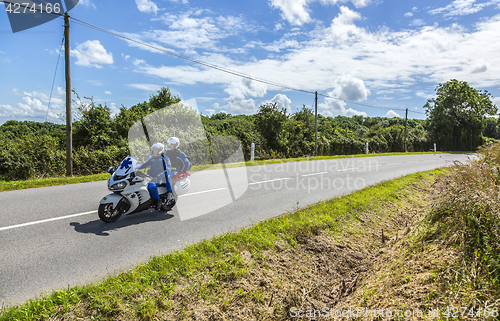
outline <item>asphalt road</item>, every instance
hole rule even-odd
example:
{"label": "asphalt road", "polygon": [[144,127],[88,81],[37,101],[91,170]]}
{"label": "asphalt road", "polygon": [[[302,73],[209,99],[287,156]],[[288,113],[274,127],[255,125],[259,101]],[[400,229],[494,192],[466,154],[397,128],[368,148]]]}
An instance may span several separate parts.
{"label": "asphalt road", "polygon": [[18,304],[56,289],[102,280],[105,276],[129,269],[140,262],[146,262],[150,256],[164,254],[218,234],[235,230],[316,202],[347,194],[373,184],[417,172],[452,165],[455,160],[466,162],[470,155],[462,154],[435,154],[355,158],[266,165],[192,173],[190,192],[179,198],[177,211],[173,213],[156,212],[152,210],[124,217],[113,223],[106,224],[98,219],[97,210],[99,200],[109,192],[105,181],[4,192],[0,192],[0,307]]}

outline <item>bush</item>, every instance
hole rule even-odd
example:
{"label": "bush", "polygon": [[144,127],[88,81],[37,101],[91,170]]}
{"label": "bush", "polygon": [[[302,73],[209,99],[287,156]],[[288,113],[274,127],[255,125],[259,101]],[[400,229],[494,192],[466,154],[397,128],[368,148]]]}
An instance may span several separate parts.
{"label": "bush", "polygon": [[98,150],[88,147],[81,147],[74,151],[73,158],[73,175],[85,175],[96,174],[104,172],[111,166],[115,167],[129,154],[128,147],[123,147],[109,146],[102,150]]}
{"label": "bush", "polygon": [[498,201],[500,197],[500,143],[480,148],[481,159],[472,163],[458,166],[454,170],[441,184],[440,200],[437,206],[433,209],[430,222],[435,225],[439,235],[458,248],[464,267],[457,277],[464,278],[457,283],[465,284],[463,292],[474,301],[483,303],[493,296],[499,297],[500,265],[500,205]]}
{"label": "bush", "polygon": [[46,135],[39,136],[33,135],[27,135],[10,139],[0,138],[2,147],[0,151],[0,178],[4,180],[13,180],[35,178],[39,178],[47,176],[56,176],[64,173],[65,165],[65,152],[59,149],[59,140],[54,137]]}

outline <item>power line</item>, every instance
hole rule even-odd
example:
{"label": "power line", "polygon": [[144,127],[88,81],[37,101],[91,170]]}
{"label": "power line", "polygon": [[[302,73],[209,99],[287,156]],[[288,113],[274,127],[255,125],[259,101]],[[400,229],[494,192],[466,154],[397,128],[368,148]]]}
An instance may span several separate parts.
{"label": "power line", "polygon": [[[111,31],[86,22],[76,18],[70,17],[79,24],[95,30],[101,31],[126,40],[132,42],[154,49],[185,60],[227,73],[237,76],[277,87],[310,94],[315,94],[315,92],[296,88],[290,86],[275,82],[251,76],[226,68],[199,60],[182,55],[175,52],[174,51],[161,48],[127,37]],[[328,95],[318,93],[319,95],[340,101],[344,101],[351,104],[372,108],[391,110],[396,110],[405,111],[405,109],[382,107],[359,103],[341,99]],[[408,110],[411,112],[422,114],[426,113]]]}
{"label": "power line", "polygon": [[[118,37],[131,42],[174,56],[206,67],[221,71],[239,77],[262,83],[284,89],[311,94],[315,94],[315,92],[297,88],[286,85],[268,80],[255,77],[223,67],[185,56],[177,53],[173,51],[158,47],[124,36],[112,31],[108,30],[73,17],[71,17],[77,24]],[[321,96],[339,101],[344,101],[348,103],[364,107],[391,110],[397,110],[404,111],[404,109],[393,108],[376,106],[354,102],[341,99],[333,96],[317,93]],[[39,11],[46,14],[56,15],[58,17],[62,17],[65,15],[53,12]],[[5,0],[0,0],[0,2],[11,4],[18,4]],[[425,114],[425,113],[414,111],[409,111],[411,112],[421,114]],[[28,6],[22,6],[20,7],[28,8]]]}
{"label": "power line", "polygon": [[48,105],[45,120],[46,123],[47,119],[51,103],[51,100],[53,92],[54,85],[58,67],[59,62],[62,50],[62,48],[64,41],[64,37],[63,35],[62,39],[58,57],[55,69],[52,86]]}
{"label": "power line", "polygon": [[80,22],[81,25],[87,26],[93,29],[98,30],[135,43],[157,50],[182,59],[214,69],[227,73],[240,77],[274,86],[291,90],[312,94],[314,94],[314,92],[296,88],[290,86],[267,80],[251,76],[226,68],[213,64],[202,61],[179,54],[173,51],[161,48],[127,37],[103,28],[94,25],[83,21],[76,18],[72,17],[73,20]]}

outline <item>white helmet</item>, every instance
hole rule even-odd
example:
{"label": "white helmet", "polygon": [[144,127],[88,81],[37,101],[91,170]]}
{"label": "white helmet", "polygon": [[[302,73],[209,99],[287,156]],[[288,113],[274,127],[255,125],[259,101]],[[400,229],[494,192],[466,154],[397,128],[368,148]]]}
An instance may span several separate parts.
{"label": "white helmet", "polygon": [[180,142],[179,138],[175,137],[170,137],[172,138],[169,138],[167,142],[169,147],[171,146],[169,145],[175,145],[175,148],[178,148],[180,144]]}
{"label": "white helmet", "polygon": [[152,153],[155,155],[159,155],[164,152],[164,145],[160,143],[156,143],[151,146]]}

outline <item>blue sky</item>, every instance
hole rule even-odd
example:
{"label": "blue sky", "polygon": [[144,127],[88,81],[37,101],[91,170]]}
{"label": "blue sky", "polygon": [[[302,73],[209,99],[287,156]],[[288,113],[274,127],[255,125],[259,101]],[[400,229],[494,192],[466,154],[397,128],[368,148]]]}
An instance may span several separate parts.
{"label": "blue sky", "polygon": [[[318,111],[325,116],[360,114],[370,116],[404,116],[402,109],[409,108],[411,118],[425,118],[423,106],[438,84],[453,78],[466,81],[477,89],[487,90],[493,95],[495,103],[500,106],[500,40],[500,0],[482,1],[466,0],[426,1],[338,0],[255,0],[249,1],[161,0],[109,1],[82,0],[69,14],[73,17],[128,37],[178,54],[291,87],[328,95],[335,98],[318,97]],[[71,58],[72,86],[80,96],[93,96],[97,103],[107,104],[115,114],[122,105],[128,107],[146,100],[162,86],[169,87],[174,94],[185,100],[195,101],[199,111],[206,115],[223,111],[233,114],[253,114],[262,103],[273,101],[293,112],[304,106],[313,107],[314,95],[280,88],[241,78],[196,64],[116,37],[71,21]],[[63,33],[63,20],[58,19],[25,31],[12,33],[5,10],[0,10],[0,124],[9,119],[64,122],[59,115],[64,113],[64,68],[62,55],[57,72],[50,109],[48,103]],[[380,106],[386,109],[369,108],[358,104]]]}

